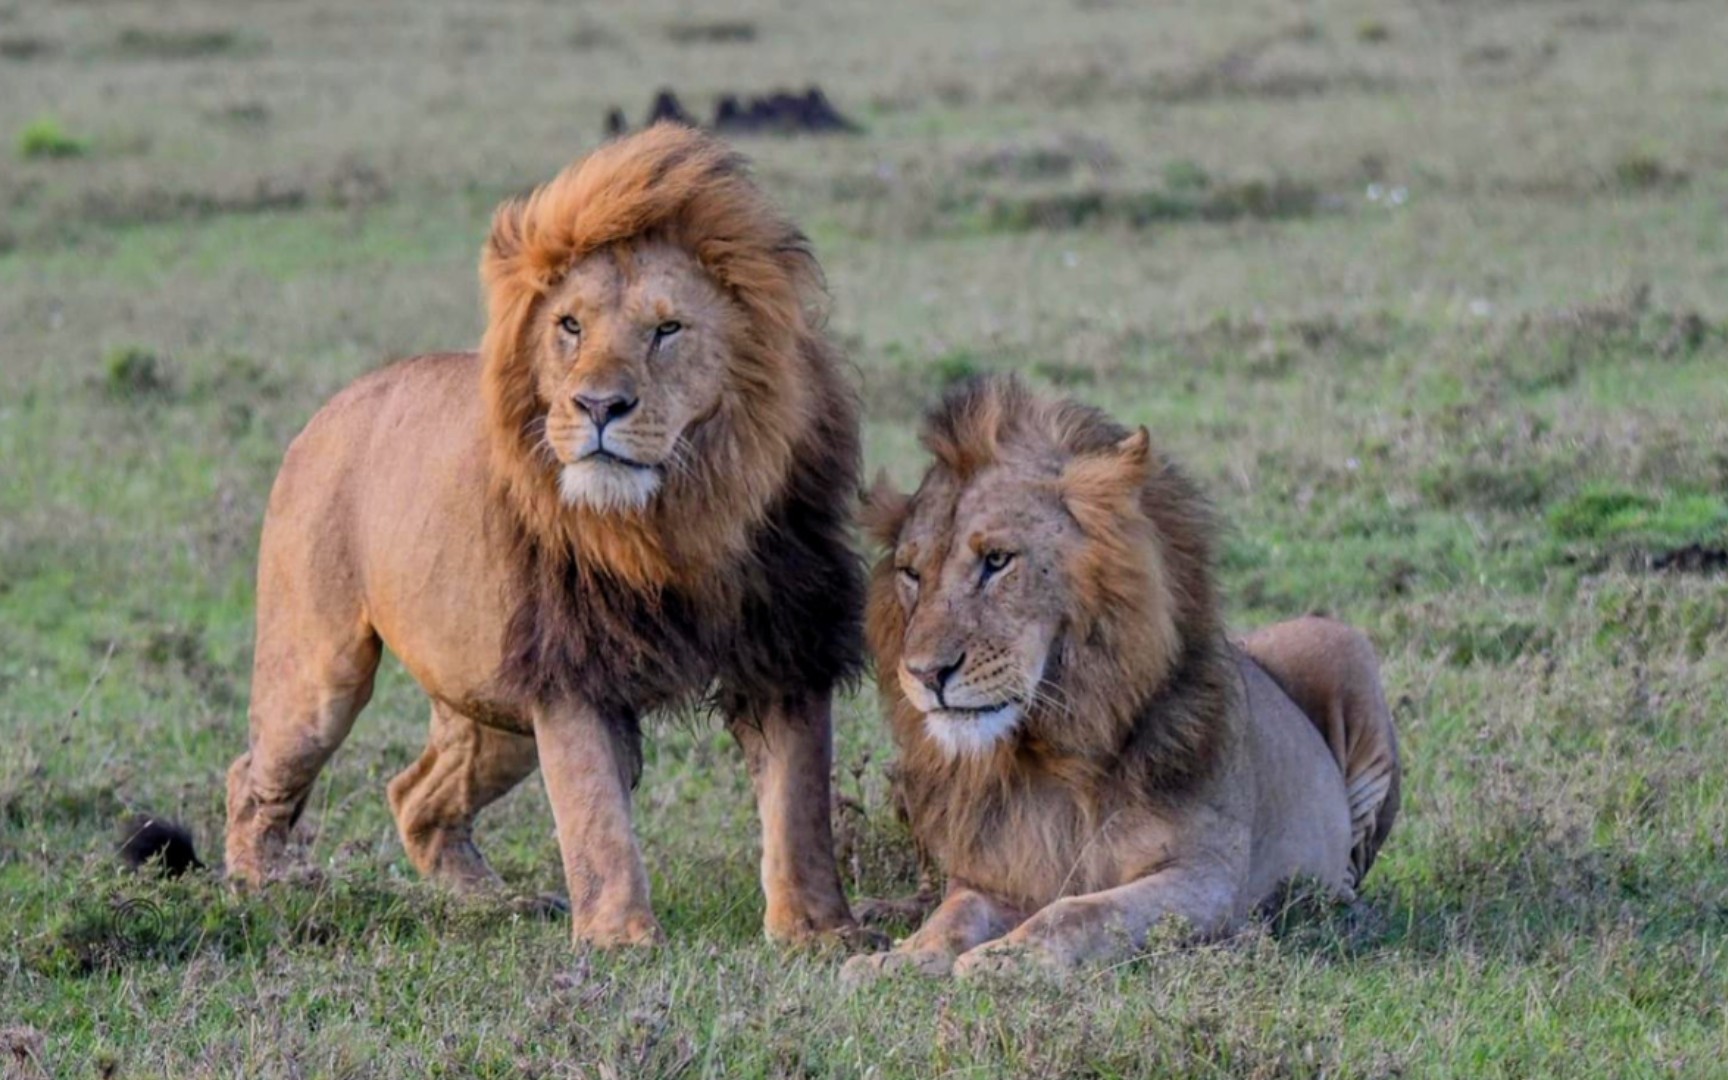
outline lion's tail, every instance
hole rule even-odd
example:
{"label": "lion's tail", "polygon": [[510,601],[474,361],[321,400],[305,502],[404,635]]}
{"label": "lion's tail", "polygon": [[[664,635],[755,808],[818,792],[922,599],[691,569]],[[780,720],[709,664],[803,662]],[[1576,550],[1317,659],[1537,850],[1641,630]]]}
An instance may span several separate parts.
{"label": "lion's tail", "polygon": [[1322,668],[1331,677],[1324,679],[1328,691],[1320,700],[1303,703],[1329,747],[1343,774],[1352,832],[1351,862],[1353,885],[1359,885],[1372,866],[1396,819],[1401,799],[1401,766],[1398,742],[1380,679],[1378,657],[1366,637],[1353,629],[1332,622],[1321,640],[1328,648],[1330,664]]}
{"label": "lion's tail", "polygon": [[1359,884],[1366,875],[1391,830],[1400,806],[1401,771],[1396,741],[1390,722],[1390,712],[1383,710],[1374,720],[1384,722],[1379,734],[1361,744],[1370,751],[1354,756],[1346,756],[1343,765],[1352,826],[1352,867],[1354,884]]}
{"label": "lion's tail", "polygon": [[178,823],[149,815],[139,814],[128,819],[122,826],[118,856],[123,863],[133,870],[153,869],[164,876],[174,878],[192,870],[205,870],[205,865],[197,856],[193,837],[189,829]]}

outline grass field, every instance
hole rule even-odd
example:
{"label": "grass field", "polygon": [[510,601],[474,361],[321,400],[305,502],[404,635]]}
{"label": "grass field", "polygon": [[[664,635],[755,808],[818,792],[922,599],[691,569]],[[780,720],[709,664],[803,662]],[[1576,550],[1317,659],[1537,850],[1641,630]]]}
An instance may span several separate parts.
{"label": "grass field", "polygon": [[[1728,1067],[1728,25],[1719,0],[1256,0],[747,4],[717,22],[690,4],[0,1],[0,1029],[5,1075],[230,1077],[757,1075],[1413,1076],[1720,1076]],[[753,809],[738,757],[717,725],[661,724],[650,742],[638,822],[670,946],[629,957],[572,952],[565,926],[453,901],[417,883],[394,834],[382,787],[421,747],[427,708],[395,667],[320,784],[302,829],[305,882],[238,897],[204,874],[169,883],[122,876],[109,855],[120,815],[141,808],[183,817],[211,857],[220,850],[223,769],[244,743],[257,526],[281,450],[327,395],[388,358],[478,341],[477,255],[491,208],[596,143],[607,106],[640,114],[661,82],[707,111],[715,94],[814,82],[869,131],[858,138],[748,140],[761,179],[814,236],[868,410],[869,465],[914,478],[916,415],[948,379],[1014,368],[1144,424],[1206,483],[1231,525],[1223,569],[1235,627],[1318,609],[1364,626],[1380,648],[1406,752],[1405,811],[1356,908],[1303,911],[1205,949],[1166,948],[1060,986],[899,982],[844,992],[836,956],[784,955],[761,942]],[[857,894],[907,892],[917,870],[885,797],[889,744],[866,689],[838,709],[842,860]],[[531,782],[483,819],[481,844],[523,892],[562,887],[546,798]]]}

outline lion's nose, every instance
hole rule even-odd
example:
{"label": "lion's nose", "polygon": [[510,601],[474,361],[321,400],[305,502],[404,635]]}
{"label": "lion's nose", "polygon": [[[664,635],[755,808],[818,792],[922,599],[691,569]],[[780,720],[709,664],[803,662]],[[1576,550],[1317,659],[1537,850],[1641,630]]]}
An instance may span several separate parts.
{"label": "lion's nose", "polygon": [[573,396],[576,404],[588,414],[597,428],[603,428],[610,422],[627,415],[637,407],[639,399],[633,396],[618,393],[608,394],[592,394],[579,392]]}
{"label": "lion's nose", "polygon": [[945,686],[952,676],[959,671],[966,657],[962,654],[951,662],[947,663],[936,662],[926,665],[907,664],[907,671],[913,678],[932,692],[940,704]]}

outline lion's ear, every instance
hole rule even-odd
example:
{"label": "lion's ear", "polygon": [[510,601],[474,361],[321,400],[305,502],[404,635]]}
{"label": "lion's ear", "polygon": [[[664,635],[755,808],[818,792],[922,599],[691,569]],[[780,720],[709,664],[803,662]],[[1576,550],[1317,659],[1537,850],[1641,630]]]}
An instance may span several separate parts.
{"label": "lion's ear", "polygon": [[1142,424],[1133,432],[1116,443],[1114,449],[1126,468],[1140,471],[1140,479],[1144,479],[1152,457],[1149,430]]}
{"label": "lion's ear", "polygon": [[1071,460],[1063,471],[1061,483],[1064,499],[1077,514],[1083,508],[1116,513],[1136,504],[1155,463],[1148,430],[1142,426],[1106,449],[1083,455]]}
{"label": "lion's ear", "polygon": [[870,489],[862,494],[860,521],[867,535],[880,546],[888,547],[894,544],[910,511],[911,498],[895,488],[886,470],[880,469]]}

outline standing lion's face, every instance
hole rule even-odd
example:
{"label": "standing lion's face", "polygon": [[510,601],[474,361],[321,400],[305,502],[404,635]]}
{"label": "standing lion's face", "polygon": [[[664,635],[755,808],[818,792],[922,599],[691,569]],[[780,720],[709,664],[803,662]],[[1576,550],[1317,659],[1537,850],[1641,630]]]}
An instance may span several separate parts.
{"label": "standing lion's face", "polygon": [[650,503],[671,473],[687,467],[693,431],[717,410],[725,390],[729,349],[738,316],[726,296],[689,253],[668,243],[652,242],[600,250],[577,263],[540,306],[539,323],[528,331],[537,336],[536,377],[541,398],[548,403],[544,437],[558,463],[560,492],[566,503],[608,513],[640,510]]}
{"label": "standing lion's face", "polygon": [[907,618],[896,678],[908,701],[923,714],[926,732],[950,755],[985,752],[1013,733],[1039,701],[1060,711],[1060,690],[1046,683],[1046,669],[1071,602],[1070,564],[1084,537],[1063,506],[1056,470],[1021,461],[993,466],[961,487],[950,476],[934,474],[916,496],[894,547],[895,588]]}

